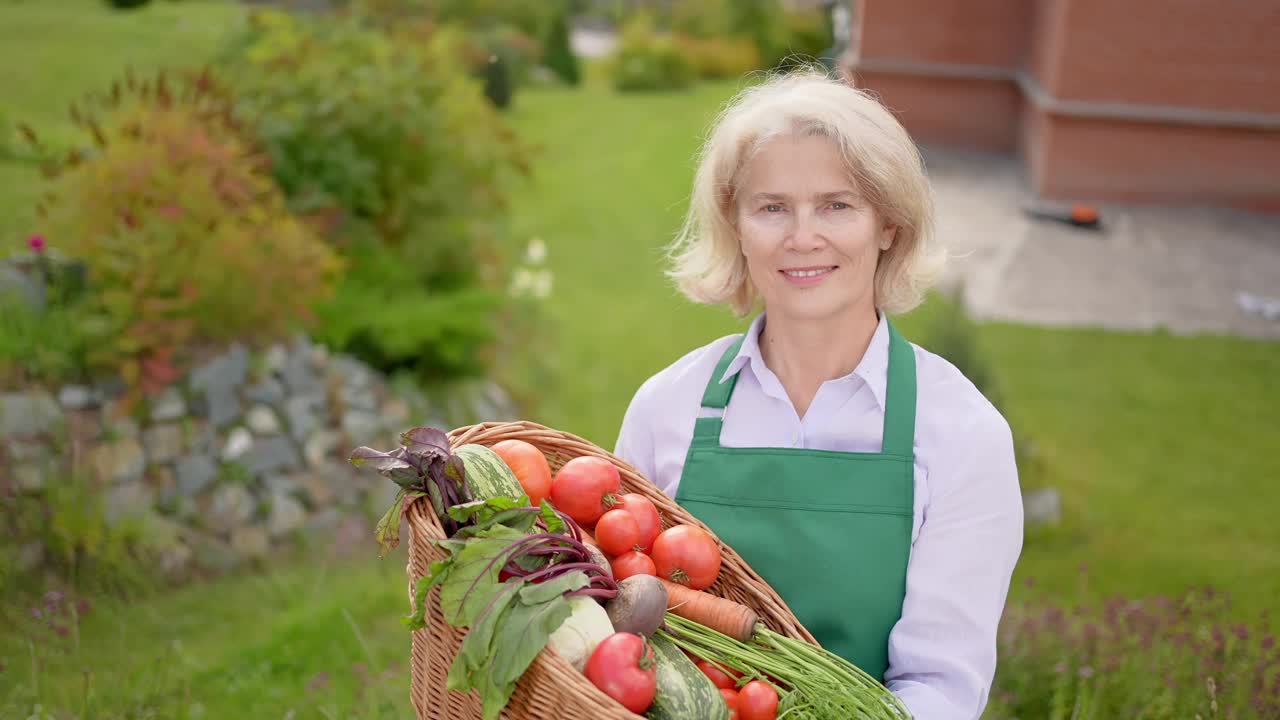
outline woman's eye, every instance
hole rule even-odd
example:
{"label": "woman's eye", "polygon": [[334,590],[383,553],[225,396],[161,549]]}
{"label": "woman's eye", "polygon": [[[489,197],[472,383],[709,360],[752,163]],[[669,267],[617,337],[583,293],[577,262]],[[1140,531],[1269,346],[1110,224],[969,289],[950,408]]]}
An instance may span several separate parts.
{"label": "woman's eye", "polygon": [[778,204],[769,204],[764,207],[765,211],[771,213],[782,212],[782,206]]}
{"label": "woman's eye", "polygon": [[834,202],[831,207],[836,210],[840,210],[847,209],[850,207],[847,203],[841,202]]}

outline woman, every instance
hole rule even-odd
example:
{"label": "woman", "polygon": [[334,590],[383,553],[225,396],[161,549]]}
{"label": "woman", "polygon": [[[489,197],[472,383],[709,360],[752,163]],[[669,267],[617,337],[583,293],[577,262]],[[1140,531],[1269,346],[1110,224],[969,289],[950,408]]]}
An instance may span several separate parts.
{"label": "woman", "polygon": [[615,451],[707,524],[773,586],[821,643],[884,680],[918,719],[979,718],[996,668],[996,629],[1022,541],[1022,509],[1010,429],[1001,415],[953,365],[901,338],[888,316],[915,308],[940,268],[943,253],[932,243],[930,190],[915,146],[893,116],[867,94],[816,73],[778,77],[746,91],[721,115],[701,155],[687,221],[674,247],[672,276],[686,295],[699,303],[728,304],[740,317],[763,305],[745,334],[718,339],[680,358],[639,387],[626,413]]}

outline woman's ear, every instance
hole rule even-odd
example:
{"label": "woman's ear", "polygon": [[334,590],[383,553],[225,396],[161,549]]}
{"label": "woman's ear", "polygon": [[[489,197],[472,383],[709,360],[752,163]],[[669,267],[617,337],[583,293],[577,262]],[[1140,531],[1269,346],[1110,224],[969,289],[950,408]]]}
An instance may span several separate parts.
{"label": "woman's ear", "polygon": [[898,228],[895,224],[885,224],[880,232],[879,245],[881,251],[888,251],[892,246],[897,234]]}

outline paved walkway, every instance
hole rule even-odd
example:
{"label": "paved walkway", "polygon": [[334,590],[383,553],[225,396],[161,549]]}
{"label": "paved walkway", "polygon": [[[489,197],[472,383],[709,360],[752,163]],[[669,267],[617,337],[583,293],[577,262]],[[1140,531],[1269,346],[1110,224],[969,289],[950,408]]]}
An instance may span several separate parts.
{"label": "paved walkway", "polygon": [[952,246],[954,256],[943,283],[953,286],[963,281],[969,307],[977,317],[1054,325],[1138,329],[1163,327],[1174,333],[1212,332],[1280,339],[1280,318],[1269,320],[1241,309],[1239,294],[1280,300],[1280,217],[1211,208],[1183,208],[1148,206],[1101,206],[1102,230],[1096,232],[1028,218],[1021,209],[1031,198],[1013,158],[948,151],[925,151],[936,193],[940,236]]}

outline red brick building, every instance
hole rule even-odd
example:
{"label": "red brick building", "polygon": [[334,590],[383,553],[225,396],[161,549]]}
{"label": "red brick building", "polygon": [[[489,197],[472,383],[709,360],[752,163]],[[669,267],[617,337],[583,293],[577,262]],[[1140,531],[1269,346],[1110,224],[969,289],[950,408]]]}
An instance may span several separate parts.
{"label": "red brick building", "polygon": [[1280,211],[1280,0],[853,0],[850,50],[842,64],[857,84],[877,92],[919,141],[1019,153],[1035,191],[1046,198],[1211,203]]}

